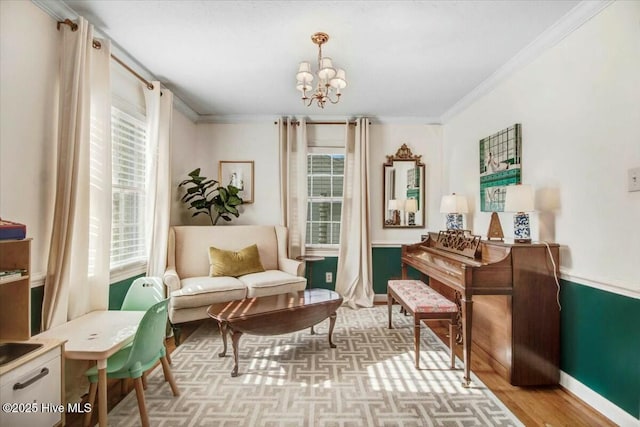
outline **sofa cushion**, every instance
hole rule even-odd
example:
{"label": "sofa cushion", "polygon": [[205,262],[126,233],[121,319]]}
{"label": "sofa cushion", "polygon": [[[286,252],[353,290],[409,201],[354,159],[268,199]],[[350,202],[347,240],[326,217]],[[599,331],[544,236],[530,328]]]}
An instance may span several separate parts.
{"label": "sofa cushion", "polygon": [[217,302],[222,302],[246,298],[247,294],[247,288],[245,284],[236,278],[225,276],[223,277],[195,277],[182,279],[181,284],[181,289],[171,292],[171,305],[173,309],[193,307],[207,306]]}
{"label": "sofa cushion", "polygon": [[252,273],[263,272],[264,268],[261,262],[259,253],[256,243],[237,251],[233,251],[220,249],[213,246],[209,248],[210,270],[210,276],[216,277],[221,276],[227,276],[236,277]]}
{"label": "sofa cushion", "polygon": [[237,278],[247,286],[247,297],[263,296],[297,291],[305,289],[306,285],[306,278],[292,275],[279,270],[268,270],[263,272],[248,274]]}

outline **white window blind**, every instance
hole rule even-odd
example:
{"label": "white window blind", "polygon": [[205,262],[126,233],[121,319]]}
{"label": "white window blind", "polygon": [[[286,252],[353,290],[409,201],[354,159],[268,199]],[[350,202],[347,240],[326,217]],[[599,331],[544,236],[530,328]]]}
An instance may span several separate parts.
{"label": "white window blind", "polygon": [[112,214],[112,234],[110,268],[112,270],[136,263],[144,262],[146,258],[144,214],[146,193],[145,189],[146,171],[146,130],[144,122],[112,106],[112,195],[113,199]]}
{"label": "white window blind", "polygon": [[342,207],[345,155],[340,153],[323,154],[309,153],[307,157],[307,172],[308,196],[306,238],[307,246],[314,247],[335,247],[339,245],[341,212]]}

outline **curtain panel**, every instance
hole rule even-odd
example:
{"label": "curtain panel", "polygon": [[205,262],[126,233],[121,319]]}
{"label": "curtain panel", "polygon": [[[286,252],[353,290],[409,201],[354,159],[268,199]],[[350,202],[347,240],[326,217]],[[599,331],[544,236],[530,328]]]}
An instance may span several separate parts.
{"label": "curtain panel", "polygon": [[152,81],[154,89],[150,90],[144,86],[143,91],[145,96],[148,146],[146,187],[147,191],[145,214],[146,222],[145,236],[148,256],[147,267],[147,276],[153,276],[162,277],[166,267],[166,259],[170,218],[171,176],[170,164],[173,93],[165,88],[161,88],[160,81]]}
{"label": "curtain panel", "polygon": [[350,133],[348,121],[346,127],[346,147],[344,187],[340,234],[340,245],[336,277],[336,290],[343,298],[345,304],[352,308],[373,306],[374,294],[372,283],[370,204],[369,119],[365,118],[357,119],[355,134]]}
{"label": "curtain panel", "polygon": [[299,121],[298,125],[294,125],[291,118],[282,118],[278,120],[279,138],[280,195],[281,205],[281,223],[288,228],[288,257],[293,258],[305,254],[307,205],[307,146],[306,123],[304,119]]}
{"label": "curtain panel", "polygon": [[42,329],[45,330],[96,309],[108,308],[109,260],[111,233],[111,204],[110,45],[108,40],[101,41],[102,49],[93,49],[93,26],[80,16],[77,31],[73,31],[67,26],[61,26],[60,90],[57,145],[57,170],[54,215],[43,303]]}

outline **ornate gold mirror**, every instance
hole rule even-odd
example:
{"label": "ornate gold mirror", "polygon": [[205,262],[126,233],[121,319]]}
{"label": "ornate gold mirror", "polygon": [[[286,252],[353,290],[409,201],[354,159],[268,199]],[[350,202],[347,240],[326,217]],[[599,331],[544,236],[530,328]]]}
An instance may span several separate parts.
{"label": "ornate gold mirror", "polygon": [[421,155],[414,155],[404,143],[394,155],[387,155],[387,161],[383,166],[383,228],[425,228],[425,166],[421,161]]}

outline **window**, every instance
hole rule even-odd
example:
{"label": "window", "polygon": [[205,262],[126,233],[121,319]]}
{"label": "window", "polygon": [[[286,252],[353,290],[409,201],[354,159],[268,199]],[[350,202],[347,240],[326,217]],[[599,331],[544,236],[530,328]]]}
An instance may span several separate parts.
{"label": "window", "polygon": [[339,245],[344,173],[344,166],[345,156],[341,153],[328,153],[312,152],[307,155],[307,189],[308,198],[307,213],[306,242],[308,247],[331,248]]}
{"label": "window", "polygon": [[112,106],[112,234],[110,267],[112,271],[119,268],[136,263],[143,263],[146,259],[144,213],[145,215],[146,179],[146,129],[144,121],[134,117]]}

